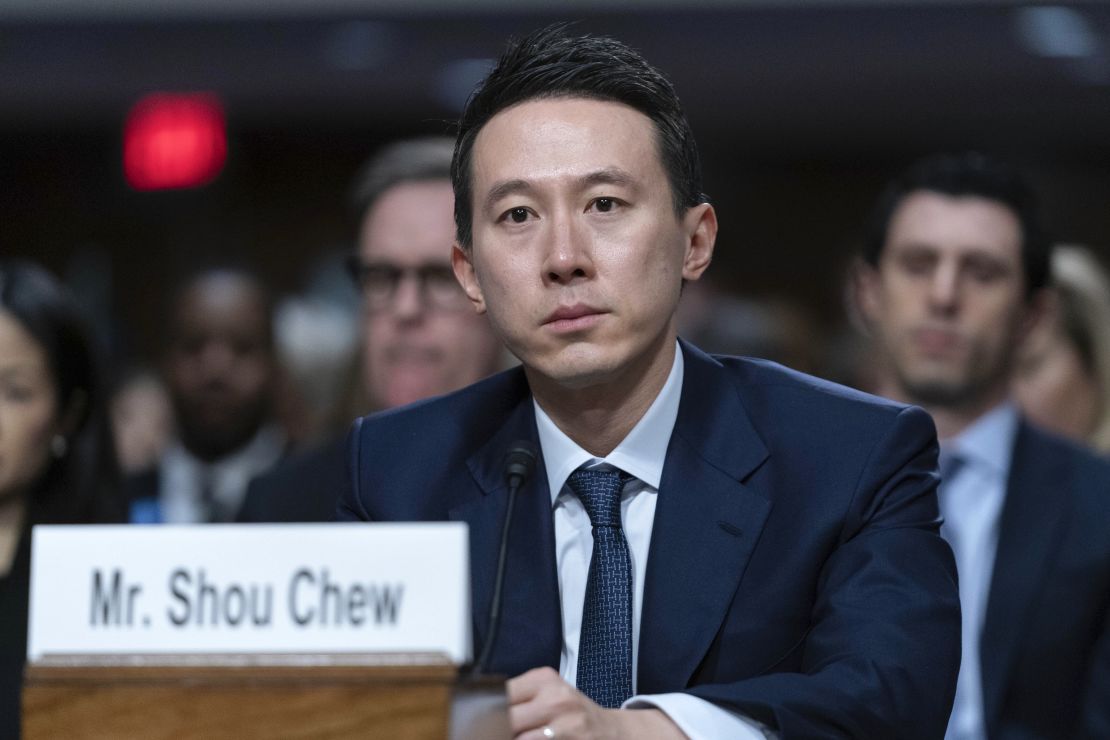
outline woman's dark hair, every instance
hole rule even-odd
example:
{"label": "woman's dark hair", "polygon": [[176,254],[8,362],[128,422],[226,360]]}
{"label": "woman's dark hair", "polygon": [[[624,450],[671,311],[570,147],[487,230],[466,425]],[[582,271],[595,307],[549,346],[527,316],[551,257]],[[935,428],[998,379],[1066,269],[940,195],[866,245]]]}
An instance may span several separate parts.
{"label": "woman's dark hair", "polygon": [[1022,234],[1021,252],[1027,296],[1048,284],[1051,244],[1043,224],[1036,194],[1032,187],[1020,173],[1006,164],[979,153],[967,152],[931,156],[916,163],[887,186],[872,212],[866,228],[862,257],[872,266],[878,265],[893,215],[904,199],[914,192],[925,191],[956,197],[977,197],[997,202],[1010,210],[1019,221]]}
{"label": "woman's dark hair", "polygon": [[670,183],[675,213],[681,217],[687,209],[709,200],[702,192],[702,173],[697,147],[690,127],[672,84],[637,52],[611,37],[567,35],[565,24],[555,24],[510,42],[491,72],[470,97],[459,122],[451,173],[455,196],[455,214],[458,244],[468,250],[472,241],[471,162],[473,146],[479,131],[496,113],[527,100],[564,97],[577,97],[624,103],[647,116],[654,123],[660,157]]}
{"label": "woman's dark hair", "polygon": [[44,350],[56,389],[59,415],[76,408],[78,415],[68,435],[65,454],[57,458],[51,456],[49,466],[34,486],[28,504],[31,523],[74,523],[122,521],[125,517],[119,491],[119,474],[107,418],[105,393],[98,354],[80,310],[68,293],[56,279],[44,269],[28,261],[0,261],[0,310],[10,315]]}

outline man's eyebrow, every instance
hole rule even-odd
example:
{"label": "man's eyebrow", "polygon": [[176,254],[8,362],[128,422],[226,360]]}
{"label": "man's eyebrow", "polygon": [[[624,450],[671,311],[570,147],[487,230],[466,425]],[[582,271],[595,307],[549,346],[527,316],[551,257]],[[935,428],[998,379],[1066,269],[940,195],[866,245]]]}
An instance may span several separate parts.
{"label": "man's eyebrow", "polygon": [[485,209],[487,210],[493,207],[498,201],[507,196],[522,193],[530,192],[534,189],[528,181],[521,179],[512,179],[499,182],[493,185],[488,192],[485,199]]}
{"label": "man's eyebrow", "polygon": [[580,181],[584,188],[595,185],[611,185],[633,187],[635,186],[635,178],[625,170],[614,167],[612,168],[607,168],[592,172],[582,177]]}

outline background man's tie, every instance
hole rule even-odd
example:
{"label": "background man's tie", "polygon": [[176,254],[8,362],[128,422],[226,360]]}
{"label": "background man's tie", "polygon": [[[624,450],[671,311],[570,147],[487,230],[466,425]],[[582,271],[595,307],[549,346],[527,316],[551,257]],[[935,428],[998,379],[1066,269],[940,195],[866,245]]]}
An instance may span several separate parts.
{"label": "background man's tie", "polygon": [[632,695],[632,576],[629,550],[621,526],[621,489],[630,476],[617,470],[595,469],[578,469],[568,478],[568,485],[581,501],[591,521],[594,541],[585,597],[577,665],[577,688],[602,707],[617,708]]}

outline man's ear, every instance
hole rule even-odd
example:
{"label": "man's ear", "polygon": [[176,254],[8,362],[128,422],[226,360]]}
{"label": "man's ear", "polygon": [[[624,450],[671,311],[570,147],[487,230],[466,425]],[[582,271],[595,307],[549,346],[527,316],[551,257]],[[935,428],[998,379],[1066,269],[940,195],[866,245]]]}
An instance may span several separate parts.
{"label": "man's ear", "polygon": [[477,313],[481,314],[486,312],[486,307],[483,296],[469,252],[463,249],[459,243],[455,242],[452,246],[451,262],[456,278],[473,305]]}
{"label": "man's ear", "polygon": [[850,320],[861,330],[866,333],[876,322],[880,314],[879,275],[877,268],[858,256],[853,261],[847,275],[846,302]]}
{"label": "man's ear", "polygon": [[698,280],[711,263],[718,229],[717,219],[712,205],[707,202],[687,209],[682,220],[686,235],[686,246],[682,274],[684,280]]}

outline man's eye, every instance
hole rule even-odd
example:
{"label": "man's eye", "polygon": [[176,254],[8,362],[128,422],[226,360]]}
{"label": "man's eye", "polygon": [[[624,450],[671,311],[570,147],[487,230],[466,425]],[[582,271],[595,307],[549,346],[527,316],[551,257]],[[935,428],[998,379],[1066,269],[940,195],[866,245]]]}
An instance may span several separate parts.
{"label": "man's eye", "polygon": [[506,217],[514,223],[524,223],[528,218],[529,214],[527,209],[523,207],[519,207],[508,210]]}
{"label": "man's eye", "polygon": [[607,213],[612,211],[616,204],[616,201],[612,198],[602,197],[594,200],[592,204],[594,209],[600,212]]}
{"label": "man's eye", "polygon": [[999,279],[1005,274],[1005,268],[993,263],[985,261],[975,261],[968,264],[968,272],[974,280],[980,283],[989,283]]}
{"label": "man's eye", "polygon": [[6,384],[0,387],[0,398],[8,402],[23,403],[34,399],[34,391],[30,388],[24,385]]}
{"label": "man's eye", "polygon": [[911,255],[905,255],[900,261],[903,268],[906,272],[917,275],[927,274],[932,268],[934,261],[929,255],[913,254]]}

